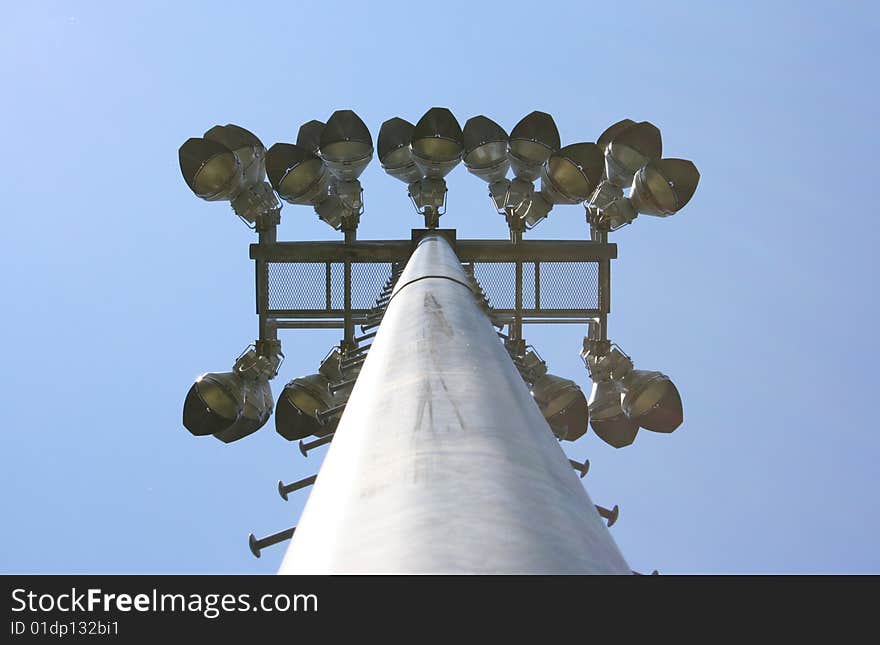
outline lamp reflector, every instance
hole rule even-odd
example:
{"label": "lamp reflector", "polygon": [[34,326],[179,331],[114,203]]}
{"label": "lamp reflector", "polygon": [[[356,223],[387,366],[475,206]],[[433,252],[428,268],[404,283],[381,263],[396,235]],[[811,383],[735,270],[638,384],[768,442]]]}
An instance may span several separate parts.
{"label": "lamp reflector", "polygon": [[241,391],[241,378],[233,372],[207,373],[199,377],[191,387],[185,399],[183,410],[183,424],[193,435],[202,436],[215,434],[229,428],[241,417],[243,410],[243,397]]}
{"label": "lamp reflector", "polygon": [[437,179],[445,177],[460,161],[463,147],[461,126],[448,108],[434,107],[427,111],[414,127],[411,144],[413,159],[422,172],[424,177]]}
{"label": "lamp reflector", "polygon": [[616,448],[621,448],[632,444],[635,439],[640,426],[626,416],[621,406],[621,395],[619,387],[613,381],[607,380],[594,383],[589,403],[590,417],[590,425],[597,436],[610,445]]}
{"label": "lamp reflector", "polygon": [[334,397],[330,393],[328,379],[320,373],[294,379],[286,385],[278,400],[275,419],[277,433],[290,441],[302,439],[311,435],[323,435],[333,430],[333,421],[324,426],[317,420],[317,412],[329,409],[333,404]]}
{"label": "lamp reflector", "polygon": [[401,118],[395,117],[384,122],[380,129],[377,144],[377,151],[380,163],[387,174],[408,184],[415,182],[422,178],[422,173],[413,160],[410,145],[414,125]]}
{"label": "lamp reflector", "polygon": [[268,150],[266,157],[266,168],[269,181],[282,199],[295,204],[315,204],[326,196],[328,181],[326,170],[321,159],[309,151],[294,144],[277,143]]}
{"label": "lamp reflector", "polygon": [[480,115],[467,120],[462,134],[463,148],[463,160],[469,172],[489,183],[504,179],[510,166],[507,154],[508,136],[502,127],[487,117]]}
{"label": "lamp reflector", "polygon": [[265,147],[258,137],[249,131],[239,126],[232,124],[228,124],[224,126],[217,125],[206,132],[203,138],[219,143],[233,152],[240,162],[246,185],[252,185],[261,182],[265,179]]}
{"label": "lamp reflector", "polygon": [[372,159],[373,149],[372,138],[368,128],[353,110],[338,110],[332,114],[321,132],[319,141],[320,155],[332,174],[341,181],[351,181],[357,179]]}
{"label": "lamp reflector", "polygon": [[671,433],[683,423],[683,407],[679,392],[668,376],[656,371],[632,370],[622,380],[622,387],[625,392],[622,405],[623,411],[631,420],[647,430],[664,433]]}
{"label": "lamp reflector", "polygon": [[605,155],[605,170],[609,181],[617,186],[626,187],[632,182],[634,173],[649,162],[660,160],[662,153],[662,141],[661,134],[658,128],[648,121],[633,124],[619,132],[608,143],[604,151]]}
{"label": "lamp reflector", "polygon": [[316,120],[311,120],[301,125],[298,131],[296,145],[309,151],[317,156],[320,146],[320,140],[321,134],[325,126],[323,122]]}
{"label": "lamp reflector", "polygon": [[630,197],[636,212],[665,217],[673,214],[680,210],[690,201],[697,187],[700,175],[694,164],[688,160],[670,158],[648,163],[635,174]]}
{"label": "lamp reflector", "polygon": [[595,143],[576,143],[564,147],[550,155],[542,170],[541,190],[553,204],[573,204],[585,201],[601,181],[603,170],[603,154]]}
{"label": "lamp reflector", "polygon": [[604,153],[607,146],[616,136],[624,130],[635,124],[636,122],[628,118],[620,121],[610,126],[601,134],[597,140],[597,144]]}
{"label": "lamp reflector", "polygon": [[516,177],[528,181],[534,181],[540,176],[541,168],[553,152],[557,151],[560,147],[560,138],[558,130],[551,116],[545,112],[534,111],[518,122],[511,132],[509,139],[509,155],[512,168]]}
{"label": "lamp reflector", "polygon": [[536,380],[531,389],[532,395],[555,434],[567,440],[573,441],[584,435],[588,428],[589,410],[586,398],[578,385],[573,381],[550,374],[545,374]]}
{"label": "lamp reflector", "polygon": [[202,138],[190,138],[179,148],[179,162],[183,177],[190,189],[199,197],[207,201],[229,200],[237,194],[243,182],[241,165],[233,152],[220,143]]}
{"label": "lamp reflector", "polygon": [[273,408],[273,399],[270,385],[266,377],[260,377],[255,379],[244,379],[243,387],[244,395],[244,403],[241,415],[235,423],[221,431],[214,434],[216,438],[226,443],[230,443],[248,436],[263,427],[271,416]]}

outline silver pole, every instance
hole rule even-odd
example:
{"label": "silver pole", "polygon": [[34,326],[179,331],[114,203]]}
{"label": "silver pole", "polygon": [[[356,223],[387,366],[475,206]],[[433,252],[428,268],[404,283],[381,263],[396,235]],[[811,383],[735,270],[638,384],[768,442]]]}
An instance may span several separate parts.
{"label": "silver pole", "polygon": [[486,317],[477,305],[460,263],[446,239],[431,235],[420,241],[397,285],[280,568],[280,574],[337,573],[632,573]]}

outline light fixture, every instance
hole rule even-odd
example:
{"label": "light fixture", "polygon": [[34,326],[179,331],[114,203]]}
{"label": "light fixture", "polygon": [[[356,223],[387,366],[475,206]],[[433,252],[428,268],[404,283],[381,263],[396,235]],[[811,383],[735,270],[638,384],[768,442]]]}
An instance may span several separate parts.
{"label": "light fixture", "polygon": [[280,206],[271,189],[265,182],[265,147],[254,134],[236,125],[215,126],[206,132],[202,138],[190,138],[179,148],[179,161],[183,178],[194,194],[207,201],[229,201],[235,213],[248,223],[256,223],[258,227],[278,223]]}
{"label": "light fixture", "polygon": [[300,126],[297,136],[296,145],[309,151],[317,155],[320,148],[320,140],[321,134],[326,124],[317,120],[311,120]]}
{"label": "light fixture", "polygon": [[659,372],[633,369],[632,359],[609,341],[598,338],[596,326],[591,325],[590,334],[584,341],[581,353],[594,384],[590,402],[591,425],[598,436],[616,448],[631,444],[635,437],[638,426],[656,432],[669,433],[678,428],[684,419],[681,397],[676,387],[667,376]]}
{"label": "light fixture", "polygon": [[510,166],[510,162],[507,156],[508,136],[502,127],[487,117],[481,115],[472,118],[467,121],[462,133],[463,149],[463,161],[469,172],[490,184],[497,181],[504,179]]}
{"label": "light fixture", "polygon": [[587,401],[581,389],[574,381],[550,374],[544,374],[532,384],[531,393],[548,423],[556,435],[565,440],[573,441],[584,435],[588,428],[589,414],[589,409]]}
{"label": "light fixture", "polygon": [[635,173],[630,198],[635,209],[640,213],[664,217],[671,215],[682,209],[691,199],[697,187],[700,175],[695,165],[689,160],[670,158],[650,162]]}
{"label": "light fixture", "polygon": [[541,170],[541,192],[552,204],[575,204],[585,201],[595,189],[601,180],[603,169],[603,154],[595,143],[577,143],[566,146],[551,154]]}
{"label": "light fixture", "polygon": [[622,388],[625,393],[623,400],[623,410],[628,417],[645,429],[663,433],[671,433],[683,423],[683,408],[680,395],[676,387],[667,376],[658,371],[631,370],[621,381]]}
{"label": "light fixture", "polygon": [[300,146],[286,143],[275,143],[267,152],[266,165],[269,181],[282,199],[292,204],[309,204],[314,205],[326,198],[330,179],[323,162],[317,155]]}
{"label": "light fixture", "polygon": [[377,144],[377,151],[380,163],[384,171],[391,176],[405,183],[410,184],[421,179],[422,173],[413,159],[410,144],[414,127],[411,123],[401,118],[395,117],[384,122],[380,129]]}
{"label": "light fixture", "polygon": [[524,340],[507,339],[505,346],[520,374],[529,385],[532,396],[554,434],[562,440],[574,441],[584,435],[588,428],[589,410],[586,398],[580,388],[574,381],[548,373],[546,364],[532,347],[526,345]]}
{"label": "light fixture", "polygon": [[660,130],[648,121],[638,123],[627,120],[628,124],[621,122],[612,126],[613,131],[606,131],[600,139],[606,144],[601,148],[605,158],[605,170],[608,181],[617,186],[624,188],[630,185],[636,172],[650,162],[660,160],[662,153],[662,140]]}
{"label": "light fixture", "polygon": [[342,377],[340,369],[340,353],[335,347],[322,362],[318,373],[294,379],[287,384],[279,397],[276,409],[276,432],[289,441],[299,440],[311,435],[324,436],[334,431],[338,418],[330,419],[322,423],[318,415],[345,401],[348,394],[333,394],[330,390],[330,383],[339,381]]}
{"label": "light fixture", "polygon": [[590,418],[590,425],[597,436],[610,445],[616,448],[621,448],[632,444],[635,439],[639,429],[639,425],[626,416],[621,406],[621,394],[618,384],[610,380],[594,382],[589,402]]}
{"label": "light fixture", "polygon": [[341,182],[355,181],[367,166],[373,155],[373,144],[370,131],[361,119],[352,110],[338,110],[333,113],[321,131],[319,142],[320,156],[333,176]]}
{"label": "light fixture", "polygon": [[560,147],[560,138],[558,130],[551,116],[545,112],[534,111],[519,121],[510,133],[508,152],[511,165],[516,178],[528,181],[534,181],[540,176],[541,168],[553,152],[557,151]]}
{"label": "light fixture", "polygon": [[258,350],[249,347],[236,361],[231,372],[205,374],[199,377],[190,389],[185,399],[183,410],[183,425],[195,436],[213,435],[227,444],[249,435],[264,426],[272,412],[273,400],[269,379],[274,377],[281,362],[280,345],[275,341],[260,341]]}
{"label": "light fixture", "polygon": [[417,123],[413,130],[411,142],[412,157],[425,178],[442,179],[460,162],[463,149],[462,131],[458,122],[450,110],[440,107],[435,107],[428,110]]}

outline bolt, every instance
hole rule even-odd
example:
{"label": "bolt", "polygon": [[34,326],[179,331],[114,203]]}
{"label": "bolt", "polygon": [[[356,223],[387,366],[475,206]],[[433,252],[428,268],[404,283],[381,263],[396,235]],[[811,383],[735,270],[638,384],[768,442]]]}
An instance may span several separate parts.
{"label": "bolt", "polygon": [[252,553],[256,558],[260,558],[260,551],[264,548],[292,538],[295,531],[296,527],[289,528],[261,539],[257,540],[252,532],[249,536],[249,547]]}
{"label": "bolt", "polygon": [[346,406],[346,402],[330,408],[324,411],[320,411],[316,413],[317,420],[320,424],[325,425],[330,420],[342,414]]}
{"label": "bolt", "polygon": [[610,510],[599,505],[595,505],[599,515],[607,520],[607,526],[610,527],[617,521],[619,514],[619,509],[617,504]]}
{"label": "bolt", "polygon": [[278,486],[278,491],[280,496],[286,501],[288,500],[288,493],[313,485],[318,475],[313,475],[311,476],[286,485],[279,479]]}
{"label": "bolt", "polygon": [[302,439],[299,442],[299,448],[304,457],[307,457],[307,453],[314,448],[324,445],[332,441],[333,435],[336,433],[330,433],[305,444]]}
{"label": "bolt", "polygon": [[589,459],[585,459],[583,464],[569,458],[569,462],[575,470],[579,471],[581,480],[589,471],[590,467],[590,463]]}

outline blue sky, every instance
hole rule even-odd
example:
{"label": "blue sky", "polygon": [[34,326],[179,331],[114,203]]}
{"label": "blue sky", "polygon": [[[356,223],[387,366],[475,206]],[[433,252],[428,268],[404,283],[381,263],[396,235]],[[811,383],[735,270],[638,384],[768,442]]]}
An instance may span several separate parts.
{"label": "blue sky", "polygon": [[[255,561],[246,548],[247,533],[267,534],[295,524],[306,494],[281,502],[274,484],[316,473],[323,449],[306,459],[274,432],[274,423],[236,445],[192,437],[180,424],[181,404],[195,375],[225,369],[257,333],[248,232],[226,205],[197,201],[180,178],[176,149],[215,124],[236,123],[255,132],[267,144],[294,140],[299,123],[353,108],[374,131],[392,115],[415,121],[432,105],[448,106],[461,121],[483,113],[509,129],[534,108],[553,113],[564,143],[594,140],[606,126],[624,117],[654,122],[664,134],[664,155],[693,159],[703,175],[698,191],[684,211],[666,220],[644,216],[612,237],[620,251],[614,266],[611,335],[643,369],[661,369],[675,380],[684,398],[686,423],[670,437],[643,432],[633,446],[615,451],[589,433],[565,451],[593,463],[585,484],[596,502],[622,508],[612,533],[633,569],[671,573],[879,572],[877,468],[879,441],[871,402],[876,395],[878,211],[872,193],[878,138],[875,120],[878,10],[873,3],[770,2],[450,3],[280,2],[18,3],[5,9],[0,32],[5,160],[0,174],[5,218],[0,273],[5,368],[0,376],[6,418],[0,438],[0,513],[3,518],[1,572],[275,572],[284,550],[274,546]],[[366,207],[359,233],[362,238],[406,237],[419,222],[400,183],[383,174],[375,160],[363,175]],[[489,205],[485,185],[459,167],[449,177],[449,208],[441,223],[465,237],[505,237],[505,226]],[[577,354],[584,329],[562,326],[525,329],[554,372],[590,384]],[[313,372],[338,332],[284,332],[285,363],[273,390],[294,376]],[[305,207],[286,206],[278,236],[288,239],[333,239],[337,236]],[[588,236],[579,206],[556,209],[532,236],[582,239]]]}

